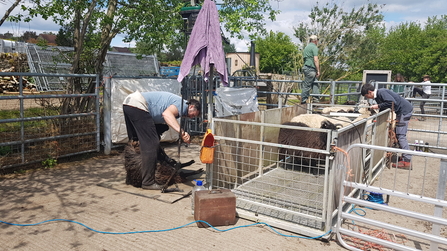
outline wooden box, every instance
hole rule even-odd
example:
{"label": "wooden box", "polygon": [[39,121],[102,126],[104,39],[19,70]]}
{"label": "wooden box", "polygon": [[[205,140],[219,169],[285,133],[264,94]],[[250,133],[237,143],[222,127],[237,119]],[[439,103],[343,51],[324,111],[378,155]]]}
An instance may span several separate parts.
{"label": "wooden box", "polygon": [[[205,221],[214,226],[223,226],[234,225],[236,222],[236,198],[235,194],[228,189],[215,189],[211,190],[200,190],[195,193],[194,217],[196,221],[199,220]],[[201,222],[197,222],[198,227],[210,227],[205,223]]]}

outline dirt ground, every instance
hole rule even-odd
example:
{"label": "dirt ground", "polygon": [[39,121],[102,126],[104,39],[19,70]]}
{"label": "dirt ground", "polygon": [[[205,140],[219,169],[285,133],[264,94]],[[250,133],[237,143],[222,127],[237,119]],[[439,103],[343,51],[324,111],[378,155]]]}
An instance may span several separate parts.
{"label": "dirt ground", "polygon": [[[209,228],[198,228],[194,222],[194,218],[191,214],[189,197],[181,199],[181,197],[192,189],[193,183],[188,182],[179,186],[185,191],[181,193],[163,193],[144,190],[125,185],[125,173],[123,167],[123,155],[115,150],[111,156],[102,156],[60,164],[51,169],[35,170],[23,174],[0,176],[0,221],[18,224],[37,224],[28,226],[18,226],[0,223],[0,250],[198,250],[329,250],[346,250],[333,240],[328,242],[311,239],[278,229],[273,229],[268,226],[241,219],[233,226],[216,227],[221,231]],[[192,144],[187,148],[181,147],[181,163],[193,159],[197,162],[188,168],[193,171],[205,167],[199,160],[199,144]],[[177,157],[177,145],[167,144],[166,151],[172,156]],[[204,178],[204,174],[191,178]],[[54,219],[61,219],[65,221],[58,221]],[[288,237],[282,235],[293,235]]]}

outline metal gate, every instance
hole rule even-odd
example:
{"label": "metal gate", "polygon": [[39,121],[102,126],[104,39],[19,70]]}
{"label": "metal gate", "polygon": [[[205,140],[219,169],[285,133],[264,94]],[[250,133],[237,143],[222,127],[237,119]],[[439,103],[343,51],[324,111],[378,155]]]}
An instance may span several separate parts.
{"label": "metal gate", "polygon": [[[7,169],[45,161],[49,163],[43,165],[51,167],[58,158],[90,152],[100,152],[100,112],[99,75],[88,74],[51,74],[29,73],[16,73],[0,72],[0,76],[8,76],[12,74],[18,78],[20,88],[18,92],[3,93],[0,97],[0,171]],[[66,86],[68,85],[67,78],[76,79],[79,84],[86,86],[92,82],[96,85],[94,93],[68,94],[61,92],[48,93],[29,90],[24,90],[26,80],[42,76],[57,78]]]}
{"label": "metal gate", "polygon": [[[293,232],[312,237],[319,236],[327,239],[336,220],[336,206],[338,201],[339,187],[334,166],[342,162],[341,153],[334,152],[334,148],[345,149],[352,143],[361,142],[375,143],[385,145],[387,141],[388,110],[374,116],[363,119],[337,130],[300,127],[282,124],[297,115],[308,112],[305,106],[296,106],[279,109],[272,109],[222,118],[213,118],[213,129],[217,143],[213,164],[207,165],[207,183],[213,188],[230,188],[237,196],[237,212],[239,217],[262,222]],[[369,168],[358,168],[352,172],[356,179],[372,182],[382,166],[383,157],[374,152],[365,152],[365,158]],[[278,139],[282,131],[287,137],[311,143],[306,146],[286,143]],[[319,145],[324,146],[319,148],[313,142]],[[353,163],[360,163],[359,159]]]}
{"label": "metal gate", "polygon": [[[352,250],[447,250],[447,227],[446,212],[447,202],[445,198],[447,175],[447,155],[437,154],[422,151],[427,149],[421,148],[414,151],[360,144],[354,144],[347,149],[346,162],[337,166],[341,186],[338,209],[344,208],[349,210],[339,210],[336,231],[339,242],[345,247]],[[387,167],[383,168],[375,180],[374,186],[351,180],[350,171],[354,167],[349,165],[351,159],[360,157],[352,155],[355,149],[374,151],[379,151],[388,157]],[[397,153],[408,153],[413,155],[410,168],[403,169],[392,167],[392,164],[398,162]]]}

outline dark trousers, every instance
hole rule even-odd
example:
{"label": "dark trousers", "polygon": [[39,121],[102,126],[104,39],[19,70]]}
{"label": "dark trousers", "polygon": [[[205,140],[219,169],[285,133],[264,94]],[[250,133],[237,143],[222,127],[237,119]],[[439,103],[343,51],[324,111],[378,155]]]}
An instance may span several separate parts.
{"label": "dark trousers", "polygon": [[[302,84],[302,86],[301,103],[305,103],[309,97],[311,95],[310,94],[311,89],[313,94],[320,94],[319,85],[319,84],[315,82],[317,72],[315,68],[304,66],[303,69],[304,74],[305,78]],[[314,97],[314,102],[319,102],[319,96]]]}
{"label": "dark trousers", "polygon": [[[412,115],[412,112],[407,114],[401,115],[396,115],[396,120],[398,121],[396,124],[395,131],[397,139],[399,143],[401,149],[408,150],[410,150],[407,138],[408,125]],[[412,155],[406,154],[402,154],[402,157],[404,161],[409,162],[411,161]]]}
{"label": "dark trousers", "polygon": [[[427,99],[431,96],[430,95],[425,93],[421,88],[415,87],[413,89],[413,99],[416,95],[417,92],[422,98]],[[424,114],[425,114],[424,106],[426,102],[427,101],[422,101],[420,104],[421,113]]]}
{"label": "dark trousers", "polygon": [[157,159],[160,143],[160,138],[155,124],[150,113],[134,107],[126,105],[123,105],[123,111],[129,140],[139,141],[142,160],[142,166],[141,170],[142,178],[142,186],[149,186],[155,183],[155,175]]}

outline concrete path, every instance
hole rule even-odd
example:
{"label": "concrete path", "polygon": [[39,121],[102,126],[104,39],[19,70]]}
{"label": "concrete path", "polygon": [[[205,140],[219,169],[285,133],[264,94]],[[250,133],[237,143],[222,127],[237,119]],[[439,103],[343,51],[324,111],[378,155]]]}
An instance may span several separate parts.
{"label": "concrete path", "polygon": [[[216,227],[221,230],[238,227],[232,230],[222,232],[208,228],[198,228],[195,223],[189,224],[195,220],[191,214],[189,197],[170,204],[181,195],[162,194],[158,191],[148,191],[124,185],[125,176],[122,153],[115,151],[112,156],[100,156],[79,161],[63,163],[52,169],[36,170],[23,174],[0,177],[0,221],[20,224],[31,224],[48,221],[42,224],[31,226],[17,226],[0,223],[0,250],[147,250],[329,250],[346,250],[334,241],[326,242],[311,239],[278,229],[274,229],[285,235],[293,235],[297,237],[284,237],[264,225],[242,227],[254,223],[243,219],[238,219],[237,224],[229,227]],[[182,148],[182,163],[194,158],[196,163],[188,168],[195,169],[206,168],[199,160],[199,144],[194,144],[187,148]],[[171,157],[176,157],[177,145],[167,145],[166,150]],[[186,193],[193,187],[192,181],[181,185]],[[85,226],[65,221],[54,221],[54,219],[72,220],[84,224]],[[139,231],[149,231],[145,232],[123,234]],[[90,229],[104,232],[96,232]]]}

